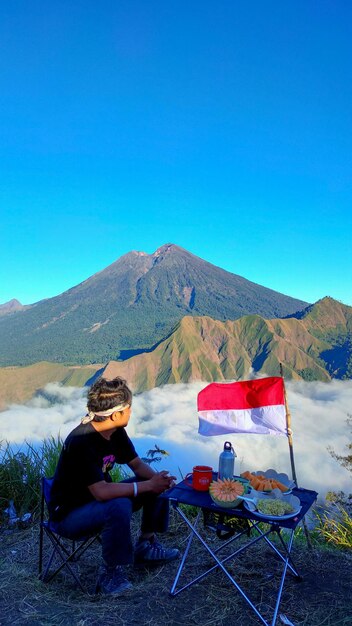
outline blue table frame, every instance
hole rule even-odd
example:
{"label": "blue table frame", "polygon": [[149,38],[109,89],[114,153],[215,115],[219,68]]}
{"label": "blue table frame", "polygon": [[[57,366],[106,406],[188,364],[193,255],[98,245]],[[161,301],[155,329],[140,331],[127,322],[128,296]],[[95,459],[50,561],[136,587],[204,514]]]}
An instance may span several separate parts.
{"label": "blue table frame", "polygon": [[[296,578],[301,579],[292,559],[291,554],[294,538],[294,532],[297,526],[304,517],[317,498],[317,492],[304,489],[294,489],[293,494],[299,498],[301,503],[301,512],[293,518],[277,521],[266,520],[240,506],[239,508],[229,509],[216,506],[213,502],[208,492],[195,491],[183,481],[161,495],[169,500],[175,510],[191,530],[187,545],[170,591],[171,596],[175,596],[200,581],[206,576],[219,568],[246,601],[264,626],[275,626],[287,571],[288,569]],[[267,621],[226,567],[227,562],[243,552],[256,543],[261,540],[265,541],[283,563],[283,568],[277,594],[276,604],[271,622]],[[201,515],[205,510],[247,520],[251,530],[255,532],[255,537],[249,537],[247,542],[223,558],[218,557],[218,553],[245,534],[247,530],[237,533],[213,551],[198,531],[197,526]],[[191,545],[195,536],[216,563],[183,586],[178,588],[178,583],[182,572],[185,566]],[[194,522],[186,515],[185,511],[180,508],[179,504],[186,504],[200,509]],[[275,532],[279,539],[280,550],[275,546],[268,536]],[[263,522],[268,524],[268,530],[263,530],[262,526]],[[283,528],[287,530],[286,537],[280,532]]]}

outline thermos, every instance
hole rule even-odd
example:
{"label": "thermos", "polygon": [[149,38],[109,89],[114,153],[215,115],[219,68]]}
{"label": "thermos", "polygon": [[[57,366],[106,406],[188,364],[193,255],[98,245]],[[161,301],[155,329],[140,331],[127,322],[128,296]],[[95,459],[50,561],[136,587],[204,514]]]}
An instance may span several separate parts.
{"label": "thermos", "polygon": [[231,442],[225,442],[223,450],[219,456],[219,463],[218,478],[222,479],[227,478],[233,478],[234,472],[235,452],[232,446]]}

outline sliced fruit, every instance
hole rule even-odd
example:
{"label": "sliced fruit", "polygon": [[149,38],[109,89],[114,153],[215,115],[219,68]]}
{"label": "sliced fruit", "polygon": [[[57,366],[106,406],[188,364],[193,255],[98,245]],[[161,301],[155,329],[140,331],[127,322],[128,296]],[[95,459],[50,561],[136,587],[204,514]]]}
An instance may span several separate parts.
{"label": "sliced fruit", "polygon": [[275,483],[275,487],[280,489],[283,492],[289,491],[289,488],[285,485],[276,479],[271,482]]}
{"label": "sliced fruit", "polygon": [[273,489],[271,480],[267,479],[268,480],[264,480],[263,485],[263,491],[265,491],[269,492]]}
{"label": "sliced fruit", "polygon": [[268,492],[276,488],[280,489],[284,493],[290,490],[288,487],[276,479],[272,478],[268,479],[267,477],[262,474],[254,474],[248,471],[243,472],[240,476],[250,481],[251,487],[257,491],[264,491]]}
{"label": "sliced fruit", "polygon": [[227,503],[233,503],[237,500],[238,496],[242,495],[245,491],[245,486],[240,482],[230,478],[228,479],[219,479],[211,483],[209,487],[209,491],[214,501],[220,504]]}

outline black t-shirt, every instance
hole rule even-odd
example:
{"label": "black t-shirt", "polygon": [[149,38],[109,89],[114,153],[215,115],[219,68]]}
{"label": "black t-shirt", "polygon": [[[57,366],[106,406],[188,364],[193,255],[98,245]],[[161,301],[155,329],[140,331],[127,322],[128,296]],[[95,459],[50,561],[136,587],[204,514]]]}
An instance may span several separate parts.
{"label": "black t-shirt", "polygon": [[109,440],[105,439],[100,433],[95,430],[91,423],[78,425],[68,436],[64,444],[55,473],[49,508],[51,519],[60,521],[69,511],[95,499],[87,487],[102,480],[112,482],[109,472],[113,467],[115,462],[122,464],[128,463],[137,457],[137,453],[123,426],[116,429]]}

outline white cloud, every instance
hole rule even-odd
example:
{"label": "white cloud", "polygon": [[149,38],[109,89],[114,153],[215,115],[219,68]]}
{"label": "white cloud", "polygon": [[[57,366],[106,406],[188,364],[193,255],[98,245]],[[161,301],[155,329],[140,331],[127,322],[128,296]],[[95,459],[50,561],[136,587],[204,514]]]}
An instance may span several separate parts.
{"label": "white cloud", "polygon": [[[217,470],[217,460],[225,439],[232,442],[237,454],[235,471],[266,469],[270,467],[291,474],[287,439],[282,437],[237,434],[207,438],[197,434],[198,424],[196,405],[197,394],[207,383],[168,385],[140,394],[134,398],[132,418],[127,429],[141,457],[156,443],[171,453],[160,465],[179,475],[178,468],[185,474],[196,464],[209,464]],[[329,490],[352,491],[351,476],[327,453],[327,446],[331,445],[338,453],[344,454],[351,437],[345,420],[352,407],[352,381],[333,381],[329,383],[287,382],[288,399],[292,417],[292,427],[297,476],[300,485],[317,491],[323,495]],[[26,405],[14,405],[0,414],[0,438],[19,443],[25,440],[37,441],[60,432],[64,438],[85,413],[86,390],[53,384],[46,386],[44,397],[36,398]]]}
{"label": "white cloud", "polygon": [[85,413],[86,399],[86,390],[81,388],[65,387],[56,383],[50,383],[45,387],[44,394],[34,398],[25,405],[12,405],[7,410],[0,413],[0,440],[5,439],[10,442],[20,443],[27,439],[34,442],[40,441],[51,435],[55,436],[60,432],[64,438],[74,427]]}

